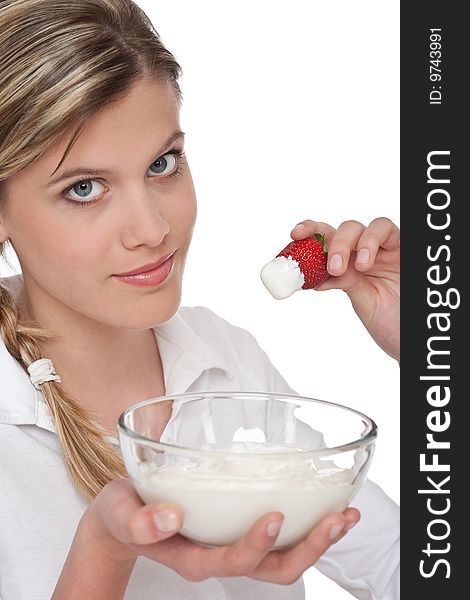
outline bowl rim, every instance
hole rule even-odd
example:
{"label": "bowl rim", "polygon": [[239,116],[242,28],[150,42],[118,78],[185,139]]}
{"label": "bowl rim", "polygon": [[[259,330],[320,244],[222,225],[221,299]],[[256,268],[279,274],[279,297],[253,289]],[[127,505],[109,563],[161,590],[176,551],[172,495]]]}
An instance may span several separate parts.
{"label": "bowl rim", "polygon": [[256,452],[256,455],[275,459],[281,457],[295,460],[321,457],[348,451],[367,446],[377,438],[378,429],[374,420],[357,410],[341,404],[296,394],[287,394],[276,392],[254,392],[239,390],[225,390],[220,391],[200,392],[189,392],[153,397],[133,404],[123,411],[119,417],[117,426],[120,440],[123,435],[149,447],[160,450],[170,451],[174,453],[188,455],[200,458],[209,456],[229,457],[243,460],[252,458],[253,452],[233,452],[214,450],[206,450],[170,444],[154,440],[136,432],[127,426],[125,421],[130,413],[148,405],[170,400],[208,398],[227,395],[233,396],[242,395],[252,398],[269,396],[274,397],[307,401],[335,407],[353,413],[361,418],[365,426],[364,434],[360,438],[344,444],[312,450],[303,450],[299,452]]}

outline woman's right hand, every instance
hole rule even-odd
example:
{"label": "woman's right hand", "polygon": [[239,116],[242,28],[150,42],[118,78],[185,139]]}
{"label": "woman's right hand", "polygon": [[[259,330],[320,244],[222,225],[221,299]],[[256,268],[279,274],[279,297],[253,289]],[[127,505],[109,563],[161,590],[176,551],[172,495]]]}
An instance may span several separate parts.
{"label": "woman's right hand", "polygon": [[98,542],[103,552],[116,563],[129,561],[142,555],[167,566],[189,581],[201,581],[214,577],[244,576],[259,580],[280,584],[290,584],[296,581],[306,569],[313,565],[330,546],[341,539],[360,518],[358,509],[348,508],[342,513],[332,513],[315,526],[306,538],[292,548],[271,552],[284,516],[278,512],[267,513],[256,522],[245,536],[232,545],[213,548],[208,548],[192,542],[177,533],[183,523],[183,514],[177,506],[163,503],[144,505],[134,489],[130,480],[122,478],[107,484],[85,512],[81,525],[87,529],[95,547]]}

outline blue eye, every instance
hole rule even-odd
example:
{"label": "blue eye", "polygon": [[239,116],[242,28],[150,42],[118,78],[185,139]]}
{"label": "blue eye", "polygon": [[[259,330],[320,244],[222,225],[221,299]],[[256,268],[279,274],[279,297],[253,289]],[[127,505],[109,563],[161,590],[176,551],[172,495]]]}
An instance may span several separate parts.
{"label": "blue eye", "polygon": [[[93,201],[101,195],[105,187],[95,179],[85,179],[76,183],[66,191],[70,194],[73,193],[77,195],[66,198],[72,201],[85,203]],[[92,195],[93,187],[97,185],[101,188],[95,195]]]}
{"label": "blue eye", "polygon": [[[84,174],[83,178],[78,180],[62,192],[62,197],[74,207],[83,207],[95,204],[106,189],[105,186],[95,179],[88,177]],[[163,182],[168,182],[181,175],[182,171],[181,167],[185,159],[185,155],[182,149],[173,148],[165,154],[156,159],[150,166],[149,169],[154,176],[150,175],[151,179],[162,178]],[[93,186],[99,185],[99,189],[92,196]]]}
{"label": "blue eye", "polygon": [[172,172],[177,164],[177,158],[174,153],[168,153],[155,160],[149,168],[150,169],[154,168],[156,170],[152,172],[156,175],[166,175]]}

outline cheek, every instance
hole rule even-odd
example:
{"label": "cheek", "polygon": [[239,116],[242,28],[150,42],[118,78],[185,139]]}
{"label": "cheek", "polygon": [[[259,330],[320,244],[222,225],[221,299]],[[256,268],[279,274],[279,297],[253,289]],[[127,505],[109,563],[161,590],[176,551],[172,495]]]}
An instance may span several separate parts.
{"label": "cheek", "polygon": [[197,203],[194,189],[191,177],[190,178],[184,191],[179,198],[168,207],[167,218],[174,232],[187,237],[190,240],[197,215]]}
{"label": "cheek", "polygon": [[109,244],[105,235],[95,235],[92,228],[83,228],[79,231],[75,228],[70,229],[62,227],[48,237],[41,234],[40,242],[42,249],[41,256],[45,259],[52,263],[62,266],[70,267],[70,274],[73,275],[72,270],[76,272],[77,269],[89,267],[91,264],[99,265],[102,258]]}
{"label": "cheek", "polygon": [[[33,220],[28,219],[22,220],[18,235],[15,235],[16,230],[12,232],[11,240],[22,266],[22,270],[29,272],[36,280],[44,282],[58,280],[62,285],[69,280],[83,281],[87,274],[101,265],[110,241],[104,235],[98,236],[94,235],[91,228],[84,228],[78,231],[76,227],[65,225],[43,215]],[[56,278],[59,272],[61,277]]]}
{"label": "cheek", "polygon": [[192,202],[187,202],[185,207],[180,209],[179,213],[177,216],[178,221],[186,234],[190,239],[195,222],[197,213],[197,209],[195,199]]}
{"label": "cheek", "polygon": [[197,215],[197,207],[196,194],[194,188],[193,182],[191,177],[188,177],[186,192],[182,201],[177,207],[178,216],[177,217],[189,234],[191,236],[194,225]]}
{"label": "cheek", "polygon": [[95,268],[100,265],[105,266],[105,258],[109,252],[112,245],[110,240],[109,231],[105,228],[97,231],[92,227],[81,227],[80,229],[74,228],[67,232],[66,228],[58,235],[56,244],[59,251],[62,262],[78,268],[95,265]]}
{"label": "cheek", "polygon": [[62,215],[49,206],[43,206],[46,202],[35,202],[33,194],[24,193],[15,203],[14,210],[10,210],[7,225],[10,238],[20,257],[28,261],[34,258],[42,259],[54,262],[54,258],[63,257],[69,253],[69,249],[73,251],[75,243],[77,227],[73,222],[67,222]]}

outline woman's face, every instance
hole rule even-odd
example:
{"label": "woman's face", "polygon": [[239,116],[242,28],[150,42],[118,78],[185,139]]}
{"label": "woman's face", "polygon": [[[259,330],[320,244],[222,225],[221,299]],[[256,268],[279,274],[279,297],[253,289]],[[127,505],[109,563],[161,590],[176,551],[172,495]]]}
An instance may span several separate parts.
{"label": "woman's face", "polygon": [[[179,111],[175,93],[170,84],[143,78],[124,99],[111,105],[90,120],[59,169],[53,174],[73,133],[68,133],[39,159],[8,179],[6,209],[0,217],[0,239],[9,238],[19,257],[25,283],[24,305],[45,327],[51,326],[55,318],[79,320],[85,318],[110,326],[127,329],[145,329],[166,321],[176,312],[180,302],[183,271],[196,217],[196,198],[188,164],[176,154],[183,150],[183,136],[179,134]],[[156,262],[174,252],[172,267],[166,279],[159,283],[155,275],[148,285],[136,285],[147,277],[119,279],[115,275],[131,272]],[[54,183],[64,172],[79,169],[75,175]]]}

